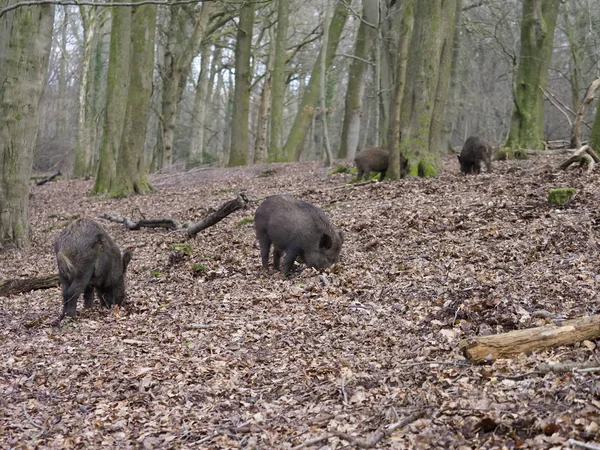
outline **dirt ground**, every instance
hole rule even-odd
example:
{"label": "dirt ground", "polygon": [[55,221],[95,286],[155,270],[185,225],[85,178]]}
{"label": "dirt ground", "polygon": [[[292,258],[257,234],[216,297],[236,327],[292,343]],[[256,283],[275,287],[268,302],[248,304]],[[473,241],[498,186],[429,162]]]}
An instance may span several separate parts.
{"label": "dirt ground", "polygon": [[[526,161],[495,162],[493,174],[461,176],[455,156],[446,158],[439,177],[351,186],[348,174],[329,175],[317,162],[207,170],[154,177],[155,193],[116,201],[89,196],[91,181],[60,181],[33,188],[30,209],[32,244],[27,250],[0,253],[0,280],[56,273],[53,244],[60,230],[78,216],[93,218],[102,213],[139,218],[171,217],[180,220],[199,220],[242,191],[253,201],[247,211],[238,211],[192,239],[164,230],[127,231],[123,226],[96,218],[121,247],[135,252],[128,274],[128,306],[118,309],[84,308],[80,299],[76,318],[57,327],[52,325],[62,307],[59,287],[0,299],[0,448],[233,448],[288,449],[301,446],[314,449],[356,448],[360,443],[390,449],[565,448],[568,438],[599,444],[600,383],[595,372],[538,373],[539,363],[598,360],[598,352],[590,342],[498,360],[490,365],[469,365],[458,347],[463,338],[553,323],[533,312],[542,310],[565,319],[600,313],[599,275],[600,185],[597,174],[555,170],[564,156],[539,156]],[[262,268],[251,218],[264,196],[287,192],[321,207],[346,234],[340,262],[322,273],[300,266],[288,279]],[[568,207],[556,208],[547,203],[547,188],[572,186],[578,190]],[[392,432],[376,435],[379,431],[408,417],[410,422]],[[271,176],[258,176],[268,168]]]}

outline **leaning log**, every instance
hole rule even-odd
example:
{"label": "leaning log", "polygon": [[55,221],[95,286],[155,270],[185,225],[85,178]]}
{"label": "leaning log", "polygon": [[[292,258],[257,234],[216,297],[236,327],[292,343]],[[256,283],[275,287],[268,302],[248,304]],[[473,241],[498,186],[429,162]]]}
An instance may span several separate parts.
{"label": "leaning log", "polygon": [[3,281],[0,281],[0,296],[5,296],[19,294],[35,290],[46,289],[59,286],[59,277],[55,274],[50,275],[46,275],[42,277],[22,279],[15,279]]}
{"label": "leaning log", "polygon": [[516,354],[576,343],[585,340],[592,340],[600,337],[600,315],[594,315],[563,322],[560,326],[552,325],[514,331],[501,334],[475,337],[463,340],[460,345],[464,355],[471,362],[490,362],[499,358],[507,357]]}
{"label": "leaning log", "polygon": [[55,173],[36,182],[36,185],[39,186],[51,181],[52,181],[59,176],[60,176],[63,174],[59,171]]}

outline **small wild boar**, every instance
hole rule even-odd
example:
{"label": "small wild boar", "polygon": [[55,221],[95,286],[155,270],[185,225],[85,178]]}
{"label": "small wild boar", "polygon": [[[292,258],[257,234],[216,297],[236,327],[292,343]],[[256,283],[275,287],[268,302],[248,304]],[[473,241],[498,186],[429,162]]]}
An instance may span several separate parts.
{"label": "small wild boar", "polygon": [[379,181],[383,180],[387,172],[389,161],[389,152],[387,149],[379,147],[366,147],[355,156],[355,163],[358,171],[357,176],[357,182],[360,182],[363,175],[364,174],[366,182],[370,179],[370,172],[372,171],[380,173]]}
{"label": "small wild boar", "polygon": [[97,224],[93,221],[88,219],[77,219],[61,232],[55,243],[55,250],[63,297],[63,314],[69,316],[75,315],[78,297],[83,293],[84,297],[84,305],[87,309],[93,306],[95,289],[102,306],[109,307],[114,304],[121,305],[125,297],[125,271],[132,257],[131,250],[126,250],[122,256],[118,247],[106,232]]}
{"label": "small wild boar", "polygon": [[335,229],[323,211],[317,207],[288,195],[275,195],[265,199],[255,213],[255,228],[261,251],[262,266],[267,269],[271,244],[274,248],[273,253],[274,267],[279,270],[281,255],[285,253],[282,272],[287,275],[291,269],[297,257],[301,257],[307,266],[323,269],[338,261],[343,241],[343,231]]}
{"label": "small wild boar", "polygon": [[481,162],[484,162],[488,173],[492,171],[491,163],[492,157],[492,149],[488,142],[481,138],[476,136],[472,136],[467,139],[458,157],[461,172],[467,174],[471,173],[478,174],[481,172]]}

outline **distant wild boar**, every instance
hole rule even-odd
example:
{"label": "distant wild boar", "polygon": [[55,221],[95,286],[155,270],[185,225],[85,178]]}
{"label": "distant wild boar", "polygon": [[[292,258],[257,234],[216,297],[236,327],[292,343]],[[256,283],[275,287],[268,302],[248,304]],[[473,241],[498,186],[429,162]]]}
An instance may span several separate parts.
{"label": "distant wild boar", "polygon": [[458,157],[461,172],[467,174],[471,173],[478,174],[481,172],[481,162],[485,162],[487,173],[492,172],[491,162],[492,160],[492,149],[488,142],[481,138],[476,136],[472,136],[467,139]]}
{"label": "distant wild boar", "polygon": [[366,147],[355,156],[355,163],[358,171],[357,174],[357,182],[360,182],[363,175],[363,173],[366,181],[370,180],[370,172],[372,171],[380,173],[379,181],[383,180],[387,172],[389,161],[389,152],[387,149],[378,147]]}
{"label": "distant wild boar", "polygon": [[63,314],[71,317],[75,314],[78,298],[83,292],[84,298],[84,305],[87,309],[93,306],[95,289],[102,306],[109,307],[114,304],[121,305],[125,297],[125,271],[132,257],[131,250],[126,250],[122,256],[118,247],[105,231],[93,221],[88,219],[77,219],[61,232],[55,244],[55,250],[63,297]]}
{"label": "distant wild boar", "polygon": [[255,228],[261,251],[262,266],[267,269],[271,244],[274,248],[273,253],[274,267],[279,270],[281,255],[285,253],[282,273],[287,275],[291,269],[297,257],[301,257],[307,266],[323,269],[338,261],[343,241],[343,232],[335,229],[323,211],[317,207],[288,195],[275,195],[265,199],[255,213]]}

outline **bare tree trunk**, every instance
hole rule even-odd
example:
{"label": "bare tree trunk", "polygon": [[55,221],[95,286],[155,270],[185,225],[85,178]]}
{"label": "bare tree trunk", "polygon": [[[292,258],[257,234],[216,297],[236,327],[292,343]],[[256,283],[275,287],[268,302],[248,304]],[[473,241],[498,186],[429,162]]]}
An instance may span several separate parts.
{"label": "bare tree trunk", "polygon": [[96,8],[89,6],[79,6],[83,29],[83,54],[81,66],[81,75],[79,87],[79,105],[78,128],[76,141],[75,158],[73,173],[73,177],[86,177],[91,176],[92,172],[94,148],[93,143],[95,131],[93,95],[95,90],[93,73],[94,69],[94,51],[98,41],[98,34],[99,16]]}
{"label": "bare tree trunk", "polygon": [[130,81],[132,12],[130,7],[113,7],[112,12],[111,40],[107,81],[107,90],[103,132],[100,153],[99,165],[92,193],[101,194],[109,193],[112,189],[116,176],[116,168],[118,155],[121,142],[127,106],[127,99]]}
{"label": "bare tree trunk", "polygon": [[203,43],[201,53],[201,65],[199,74],[197,84],[194,102],[194,110],[192,116],[192,131],[191,148],[188,164],[189,168],[204,162],[204,134],[206,111],[206,107],[209,93],[208,92],[210,64],[210,54],[211,46]]}
{"label": "bare tree trunk", "polygon": [[269,46],[269,54],[267,62],[267,69],[259,102],[259,106],[257,116],[257,136],[255,142],[255,149],[253,162],[256,164],[266,162],[268,158],[269,117],[271,102],[273,65],[274,63],[276,46],[271,38]]}
{"label": "bare tree trunk", "polygon": [[117,160],[116,180],[112,184],[110,195],[114,197],[123,197],[134,193],[143,194],[151,191],[152,187],[148,181],[144,153],[144,148],[152,90],[157,10],[157,5],[142,5],[136,7],[133,11],[131,35],[132,51],[130,74],[131,78],[127,95],[127,106],[123,133]]}
{"label": "bare tree trunk", "polygon": [[188,11],[180,7],[173,11],[169,30],[173,35],[168,39],[165,59],[166,71],[164,80],[162,108],[162,131],[161,135],[162,143],[162,159],[160,167],[167,167],[172,164],[176,114],[184,87],[189,73],[191,63],[204,36],[210,16],[215,7],[215,2],[203,2],[201,11],[194,20],[191,36],[187,34],[187,19],[189,15]]}
{"label": "bare tree trunk", "polygon": [[543,133],[543,95],[539,87],[545,88],[548,74],[548,69],[552,55],[554,32],[560,4],[560,0],[524,0],[521,27],[521,48],[518,66],[513,78],[513,96],[514,104],[509,135],[505,146],[511,148],[518,148],[541,149]]}
{"label": "bare tree trunk", "polygon": [[[319,85],[321,65],[317,63],[314,65],[308,85],[305,90],[296,116],[285,145],[284,150],[286,160],[299,160],[303,141],[310,126],[311,113],[311,109],[315,107],[318,101],[319,95]],[[329,28],[328,45],[326,53],[326,67],[330,66],[340,41],[342,31],[349,13],[344,3],[340,2],[335,9],[332,22]]]}
{"label": "bare tree trunk", "polygon": [[39,104],[46,79],[54,16],[54,5],[42,5],[18,8],[7,13],[0,18],[0,95],[0,250],[9,247],[24,247],[29,241],[29,218],[28,213],[29,191],[29,183],[33,158],[33,152],[39,124]]}
{"label": "bare tree trunk", "polygon": [[345,110],[340,145],[337,158],[343,159],[347,158],[353,160],[359,145],[360,121],[365,84],[365,74],[368,67],[367,59],[369,58],[370,53],[376,31],[374,29],[379,20],[378,0],[363,0],[363,17],[357,32],[354,55],[349,71],[349,77],[345,102]]}
{"label": "bare tree trunk", "polygon": [[321,65],[320,72],[320,78],[319,82],[320,86],[320,99],[321,115],[323,135],[323,139],[325,158],[325,165],[330,166],[333,162],[333,157],[330,143],[327,117],[328,115],[326,97],[326,89],[327,69],[326,56],[328,45],[329,28],[331,21],[331,8],[328,0],[325,6],[325,14],[323,26],[323,36],[319,64]]}
{"label": "bare tree trunk", "polygon": [[252,72],[250,64],[251,49],[252,43],[252,35],[254,20],[254,3],[248,3],[241,9],[236,42],[235,55],[235,88],[231,128],[231,132],[232,138],[228,166],[243,166],[247,164],[248,155],[249,139],[248,127],[250,103],[250,95]]}
{"label": "bare tree trunk", "polygon": [[277,27],[277,32],[275,42],[275,52],[273,65],[271,105],[270,128],[269,161],[281,161],[285,160],[285,156],[282,151],[283,136],[284,130],[283,119],[285,92],[285,81],[286,77],[285,68],[287,56],[286,52],[287,42],[287,35],[289,23],[289,0],[278,0]]}
{"label": "bare tree trunk", "polygon": [[68,109],[66,106],[67,95],[66,97],[67,73],[67,39],[68,17],[68,7],[62,7],[62,22],[60,25],[60,41],[58,44],[60,48],[59,73],[58,76],[58,104],[57,108],[55,137],[61,139],[64,137],[66,130]]}

